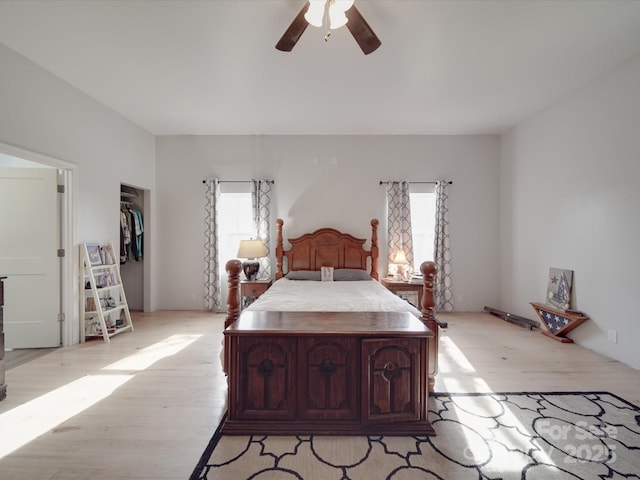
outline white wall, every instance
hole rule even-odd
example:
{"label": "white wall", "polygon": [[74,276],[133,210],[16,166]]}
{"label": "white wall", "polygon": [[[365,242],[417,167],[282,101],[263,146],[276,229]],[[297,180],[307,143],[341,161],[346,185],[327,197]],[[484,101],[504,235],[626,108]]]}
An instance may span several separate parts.
{"label": "white wall", "polygon": [[[274,179],[272,219],[284,218],[284,236],[295,236],[325,226],[331,226],[370,239],[370,219],[380,219],[379,245],[386,246],[385,187],[378,184],[380,180],[430,181],[445,178],[454,182],[450,189],[450,208],[454,287],[457,311],[482,310],[485,305],[495,305],[499,299],[498,278],[498,189],[499,139],[494,136],[166,136],[157,138],[157,178],[159,218],[158,235],[160,261],[158,275],[158,306],[162,309],[203,309],[204,195],[203,179],[216,177],[222,180],[245,180],[253,178]],[[386,259],[386,248],[380,254],[384,266]],[[337,157],[337,165],[332,165],[332,157]]]}
{"label": "white wall", "polygon": [[[89,241],[111,241],[119,245],[119,206],[121,182],[155,190],[155,137],[1,44],[0,45],[0,142],[61,160],[76,166],[74,184],[76,226],[74,244]],[[153,218],[145,219],[148,234],[153,236]]]}
{"label": "white wall", "polygon": [[[589,348],[640,369],[640,357],[637,351],[640,338],[640,317],[636,303],[640,287],[640,216],[637,211],[640,204],[640,55],[610,73],[514,129],[503,137],[501,167],[501,305],[505,310],[528,316],[534,314],[529,301],[544,302],[548,269],[554,267],[574,270],[575,308],[584,311],[591,319],[569,334],[575,341]],[[607,342],[608,329],[617,330],[618,344]]]}

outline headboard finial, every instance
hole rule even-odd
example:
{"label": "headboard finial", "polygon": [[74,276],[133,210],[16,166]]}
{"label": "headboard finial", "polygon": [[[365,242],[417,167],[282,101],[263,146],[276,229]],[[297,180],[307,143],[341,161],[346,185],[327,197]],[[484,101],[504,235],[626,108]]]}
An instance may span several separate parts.
{"label": "headboard finial", "polygon": [[378,219],[373,218],[371,221],[372,232],[371,235],[371,276],[376,280],[380,279],[379,278],[377,267],[379,251],[378,246],[377,232],[377,228],[379,223]]}

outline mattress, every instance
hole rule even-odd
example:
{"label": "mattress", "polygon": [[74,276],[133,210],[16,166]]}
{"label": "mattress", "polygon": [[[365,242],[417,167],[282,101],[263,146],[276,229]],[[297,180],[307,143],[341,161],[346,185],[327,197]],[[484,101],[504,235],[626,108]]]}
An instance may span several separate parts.
{"label": "mattress", "polygon": [[364,311],[383,312],[409,312],[418,317],[422,316],[420,311],[409,303],[391,292],[375,280],[347,281],[310,281],[281,278],[273,283],[271,287],[245,310],[266,311],[303,311],[360,312]]}

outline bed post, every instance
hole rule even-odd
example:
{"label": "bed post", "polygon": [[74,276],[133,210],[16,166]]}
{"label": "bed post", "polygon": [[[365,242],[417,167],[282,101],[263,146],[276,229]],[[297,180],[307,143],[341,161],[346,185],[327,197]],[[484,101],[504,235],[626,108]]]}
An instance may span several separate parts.
{"label": "bed post", "polygon": [[239,297],[239,281],[240,273],[242,270],[242,265],[240,261],[236,259],[231,259],[226,264],[226,271],[228,275],[228,286],[227,309],[227,315],[225,323],[225,328],[226,328],[237,320],[240,312]]}
{"label": "bed post", "polygon": [[423,323],[434,332],[434,336],[428,339],[429,344],[428,359],[428,390],[433,393],[435,384],[435,376],[438,371],[438,356],[439,334],[439,327],[435,315],[435,305],[433,289],[437,270],[435,263],[431,261],[422,262],[420,270],[423,276],[423,291],[421,309]]}
{"label": "bed post", "polygon": [[[239,281],[240,273],[242,270],[242,265],[240,261],[236,259],[232,259],[227,262],[225,267],[228,275],[227,316],[225,320],[225,329],[235,322],[238,318],[240,313],[239,290]],[[227,357],[230,351],[228,343],[228,337],[224,336],[224,348],[223,371],[228,374],[229,359]]]}
{"label": "bed post", "polygon": [[373,279],[378,280],[379,276],[377,270],[378,256],[379,254],[377,234],[377,228],[379,223],[377,219],[372,219],[371,222],[372,231],[371,242],[371,275]]}
{"label": "bed post", "polygon": [[276,222],[277,233],[276,256],[276,270],[275,279],[277,280],[283,277],[283,235],[282,237],[283,219],[277,219]]}

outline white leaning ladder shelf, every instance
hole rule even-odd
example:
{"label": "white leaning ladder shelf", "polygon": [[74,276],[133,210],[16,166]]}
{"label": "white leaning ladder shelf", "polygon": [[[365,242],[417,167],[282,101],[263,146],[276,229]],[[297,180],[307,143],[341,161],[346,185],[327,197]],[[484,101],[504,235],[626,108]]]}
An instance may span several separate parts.
{"label": "white leaning ladder shelf", "polygon": [[110,342],[110,337],[125,331],[133,331],[133,326],[120,274],[119,256],[115,254],[112,243],[84,243],[80,245],[81,265],[82,269],[80,287],[80,319],[81,323],[80,338],[83,343],[89,338],[102,337],[105,342]]}

